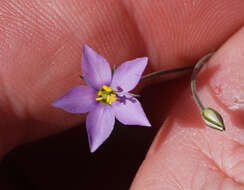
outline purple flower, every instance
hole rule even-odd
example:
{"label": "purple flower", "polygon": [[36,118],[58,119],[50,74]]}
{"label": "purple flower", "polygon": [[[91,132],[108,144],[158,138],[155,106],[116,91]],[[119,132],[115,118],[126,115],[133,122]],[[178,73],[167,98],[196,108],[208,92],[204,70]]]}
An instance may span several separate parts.
{"label": "purple flower", "polygon": [[129,93],[128,92],[136,87],[147,64],[148,59],[147,57],[139,58],[125,62],[116,69],[113,75],[111,71],[110,66],[106,60],[102,56],[97,54],[96,52],[86,45],[83,46],[82,66],[84,78],[88,85],[87,86],[81,85],[73,88],[53,103],[53,106],[64,109],[66,111],[72,113],[84,113],[89,112],[86,123],[87,132],[89,141],[90,151],[93,152],[108,138],[114,128],[115,118],[125,125],[132,125],[151,126],[138,100]]}

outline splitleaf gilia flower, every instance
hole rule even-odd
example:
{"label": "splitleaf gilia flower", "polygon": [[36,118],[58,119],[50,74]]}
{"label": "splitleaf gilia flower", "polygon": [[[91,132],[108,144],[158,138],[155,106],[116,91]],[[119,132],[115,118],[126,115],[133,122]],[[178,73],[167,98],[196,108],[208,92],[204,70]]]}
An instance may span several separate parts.
{"label": "splitleaf gilia flower", "polygon": [[107,61],[100,55],[86,45],[83,46],[82,64],[83,76],[88,85],[81,85],[73,88],[61,97],[56,100],[52,105],[55,107],[61,108],[70,113],[85,113],[89,112],[87,117],[86,124],[90,149],[91,152],[94,152],[109,136],[114,128],[115,118],[125,125],[132,125],[151,126],[145,114],[139,101],[129,93],[137,85],[141,78],[141,76],[147,64],[148,59],[147,57],[139,58],[125,62],[118,67],[113,74]]}

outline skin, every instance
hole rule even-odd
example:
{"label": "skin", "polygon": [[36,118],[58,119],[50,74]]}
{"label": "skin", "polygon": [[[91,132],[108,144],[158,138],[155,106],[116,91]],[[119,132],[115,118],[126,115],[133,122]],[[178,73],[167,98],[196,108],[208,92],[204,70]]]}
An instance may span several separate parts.
{"label": "skin", "polygon": [[[211,58],[208,65],[203,70],[198,79],[199,94],[204,104],[213,107],[221,113],[225,120],[226,132],[221,132],[207,128],[202,122],[197,108],[192,98],[187,78],[174,84],[174,90],[170,93],[177,94],[168,100],[162,98],[161,94],[167,93],[158,81],[170,79],[166,76],[150,81],[147,85],[157,84],[157,94],[149,92],[148,101],[154,98],[161,101],[156,108],[148,107],[146,111],[150,113],[152,122],[154,127],[161,127],[131,186],[131,190],[140,190],[144,189],[157,190],[165,189],[169,190],[188,189],[231,189],[235,190],[244,189],[244,135],[242,114],[244,110],[243,97],[244,68],[243,64],[244,52],[244,0],[233,1],[227,0],[173,0],[169,1],[143,0],[124,1],[112,0],[103,1],[87,0],[65,0],[53,1],[49,0],[31,1],[1,0],[0,5],[0,126],[0,153],[1,157],[18,145],[25,143],[66,130],[84,121],[85,116],[73,115],[54,108],[50,105],[53,101],[72,87],[81,84],[79,77],[80,72],[81,44],[86,43],[105,57],[109,62],[118,64],[130,59],[148,55],[150,62],[145,73],[166,69],[194,64],[199,58],[211,51],[217,50],[215,55]],[[180,74],[170,75],[171,80]],[[165,119],[162,126],[162,117]]]}

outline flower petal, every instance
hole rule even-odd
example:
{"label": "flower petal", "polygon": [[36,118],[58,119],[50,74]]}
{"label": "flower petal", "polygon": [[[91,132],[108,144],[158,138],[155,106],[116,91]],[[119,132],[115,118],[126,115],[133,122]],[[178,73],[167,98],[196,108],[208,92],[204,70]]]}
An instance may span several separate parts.
{"label": "flower petal", "polygon": [[107,85],[109,86],[111,82],[111,76],[112,78],[110,66],[106,60],[102,56],[98,54],[92,49],[88,46],[83,44],[82,68],[83,76],[88,84],[98,90],[103,86],[101,85]]}
{"label": "flower petal", "polygon": [[86,125],[88,136],[90,151],[93,152],[108,138],[112,131],[114,127],[115,121],[115,117],[111,111],[111,106],[104,105],[100,104],[98,104],[96,108],[89,113],[87,118]]}
{"label": "flower petal", "polygon": [[112,104],[112,109],[114,113],[116,118],[122,123],[126,125],[136,125],[147,126],[151,126],[147,118],[139,101],[135,98],[131,96],[127,95],[125,100],[124,98],[122,102],[118,101]]}
{"label": "flower petal", "polygon": [[125,91],[123,92],[127,92],[133,89],[138,83],[145,68],[147,64],[148,58],[146,57],[142,57],[144,58],[139,58],[132,60],[126,62],[119,66],[116,70],[114,74],[112,79],[111,86],[113,89],[117,90],[119,89]]}
{"label": "flower petal", "polygon": [[94,108],[97,104],[96,97],[96,90],[89,86],[85,86],[81,85],[73,88],[65,94],[56,100],[52,105],[55,107],[61,108],[68,112],[73,113],[84,113],[88,112]]}

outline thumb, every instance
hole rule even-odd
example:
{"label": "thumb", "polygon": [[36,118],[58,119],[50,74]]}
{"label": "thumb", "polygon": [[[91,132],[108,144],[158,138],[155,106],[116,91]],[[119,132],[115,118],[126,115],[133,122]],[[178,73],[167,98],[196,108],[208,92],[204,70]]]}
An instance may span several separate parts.
{"label": "thumb", "polygon": [[220,48],[203,69],[198,78],[198,93],[204,105],[212,107],[216,110],[223,116],[226,128],[224,132],[217,131],[206,127],[201,119],[199,110],[193,100],[191,92],[189,88],[184,92],[159,132],[152,145],[143,164],[138,172],[131,189],[135,190],[140,189],[148,189],[152,190],[165,189],[244,189],[244,129],[243,125],[244,97],[243,93],[244,89],[244,66],[243,62],[244,58],[244,27],[239,32],[232,37]]}

